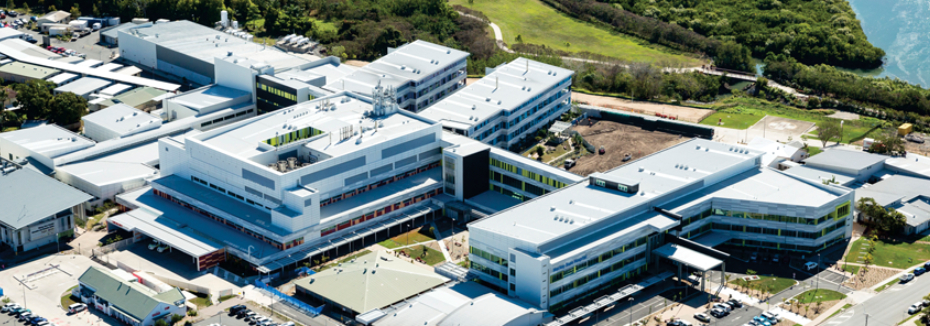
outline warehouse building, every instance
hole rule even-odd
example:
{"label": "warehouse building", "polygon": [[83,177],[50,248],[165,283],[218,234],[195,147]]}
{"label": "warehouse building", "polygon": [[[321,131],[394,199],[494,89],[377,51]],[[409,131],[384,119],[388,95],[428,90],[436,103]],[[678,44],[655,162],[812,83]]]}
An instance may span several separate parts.
{"label": "warehouse building", "polygon": [[44,245],[56,243],[60,238],[73,236],[75,219],[84,219],[85,215],[81,205],[88,200],[91,196],[38,172],[26,168],[0,157],[0,220],[0,242],[7,245],[17,252],[28,251]]}
{"label": "warehouse building", "polygon": [[478,81],[421,112],[422,116],[441,122],[446,130],[496,146],[506,148],[523,140],[571,109],[571,83],[572,71],[523,58],[519,58],[507,64],[503,64]]}
{"label": "warehouse building", "polygon": [[150,87],[140,87],[128,91],[108,99],[102,99],[95,103],[89,102],[89,110],[92,112],[107,108],[119,104],[125,105],[148,112],[156,109],[161,106],[161,100],[167,92]]}
{"label": "warehouse building", "polygon": [[384,87],[391,91],[399,106],[409,112],[419,112],[465,86],[467,59],[469,53],[420,40],[389,50],[388,54],[339,80],[334,80],[325,86],[332,91],[350,91],[371,96],[371,90],[377,86]]}
{"label": "warehouse building", "polygon": [[55,94],[68,92],[73,93],[86,99],[91,99],[91,94],[108,86],[112,83],[108,80],[92,77],[84,77],[54,89]]}
{"label": "warehouse building", "polygon": [[185,20],[168,22],[158,22],[151,24],[142,24],[122,29],[117,29],[120,58],[142,68],[169,74],[195,85],[209,85],[215,81],[214,58],[230,54],[257,62],[263,62],[276,71],[309,63],[306,59],[286,53],[272,46],[267,46],[247,40]]}
{"label": "warehouse building", "polygon": [[742,147],[699,139],[694,139],[606,172],[593,174],[582,181],[469,224],[471,270],[484,281],[513,296],[550,311],[558,311],[636,280],[648,270],[660,269],[664,266],[677,266],[679,274],[694,271],[702,273],[721,266],[723,253],[710,248],[721,244],[795,251],[810,254],[851,237],[853,191],[849,188],[801,179],[761,166],[763,152]]}
{"label": "warehouse building", "polygon": [[123,137],[162,127],[162,119],[158,118],[147,113],[124,104],[119,104],[82,117],[82,121],[84,125],[84,135],[87,137],[99,142]]}
{"label": "warehouse building", "polygon": [[24,83],[30,80],[39,79],[45,79],[57,74],[62,71],[56,69],[24,63],[14,62],[0,66],[0,77],[5,81],[20,83]]}

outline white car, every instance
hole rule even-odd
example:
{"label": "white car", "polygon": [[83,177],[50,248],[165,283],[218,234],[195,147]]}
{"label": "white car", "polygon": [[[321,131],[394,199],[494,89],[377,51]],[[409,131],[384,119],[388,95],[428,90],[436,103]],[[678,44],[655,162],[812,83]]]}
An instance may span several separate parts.
{"label": "white car", "polygon": [[82,303],[76,303],[69,306],[69,312],[73,314],[73,313],[77,313],[83,311],[87,309],[87,305]]}
{"label": "white car", "polygon": [[717,303],[713,305],[713,308],[718,308],[725,311],[725,312],[729,312],[732,311],[732,307],[729,306],[729,305],[722,303]]}
{"label": "white car", "polygon": [[9,304],[5,304],[2,309],[2,312],[8,312],[16,308],[22,307],[17,303],[7,303]]}
{"label": "white car", "polygon": [[169,249],[168,245],[164,244],[162,244],[157,248],[157,252],[161,253]]}
{"label": "white car", "polygon": [[781,322],[782,320],[777,313],[771,312],[766,312],[762,313],[762,316],[770,320],[774,320],[777,322]]}
{"label": "white car", "polygon": [[902,283],[907,282],[908,282],[914,279],[914,274],[912,273],[905,273],[899,277],[899,279]]}
{"label": "white car", "polygon": [[699,321],[704,322],[706,323],[711,321],[710,317],[705,314],[701,313],[696,313],[695,315],[694,313],[694,318],[698,320]]}
{"label": "white car", "polygon": [[151,250],[155,250],[158,246],[160,244],[157,240],[153,240],[148,246],[148,249]]}
{"label": "white car", "polygon": [[908,314],[914,314],[919,312],[922,308],[922,304],[920,303],[914,303],[916,304],[912,304],[908,309]]}
{"label": "white car", "polygon": [[807,262],[805,265],[805,269],[808,271],[812,270],[818,267],[818,263],[814,262]]}

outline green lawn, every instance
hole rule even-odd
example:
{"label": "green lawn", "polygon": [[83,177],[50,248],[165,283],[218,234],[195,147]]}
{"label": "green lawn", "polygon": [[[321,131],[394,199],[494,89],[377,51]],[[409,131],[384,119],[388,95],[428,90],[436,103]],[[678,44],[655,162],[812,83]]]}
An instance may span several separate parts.
{"label": "green lawn", "polygon": [[895,279],[888,282],[877,288],[876,287],[876,292],[880,292],[889,287],[900,282],[899,279]]}
{"label": "green lawn", "polygon": [[75,285],[67,290],[68,291],[64,292],[60,300],[60,307],[67,311],[69,306],[76,303],[80,303],[80,299],[76,297],[72,296],[71,291],[79,285]]}
{"label": "green lawn", "polygon": [[[561,145],[556,146],[554,151],[550,153],[544,153],[541,162],[545,163],[569,152],[569,150],[564,149],[562,143]],[[536,153],[536,147],[538,146],[533,146],[528,149],[522,153],[522,156],[528,157],[534,153]],[[547,146],[541,145],[545,149]]]}
{"label": "green lawn", "polygon": [[[729,97],[711,106],[708,108],[719,110],[730,113],[737,113],[749,115],[767,115],[817,123],[825,119],[826,115],[830,113],[828,110],[814,110],[800,109],[773,102],[758,98],[738,97]],[[880,124],[881,120],[868,117],[861,117],[859,120],[847,122],[844,126],[842,143],[847,143],[854,142],[866,137],[873,132],[872,125]],[[805,135],[810,139],[816,139],[816,131]],[[717,123],[714,119],[712,124]]]}
{"label": "green lawn", "polygon": [[[765,116],[763,115],[746,114],[736,113],[717,112],[709,116],[699,123],[706,125],[725,127],[727,128],[743,130],[749,128],[763,118]],[[722,125],[717,125],[721,119],[723,123]]]}
{"label": "green lawn", "polygon": [[[767,276],[760,276],[759,280],[750,282],[750,285],[757,287],[761,285],[761,288],[765,291],[771,293],[778,293],[787,288],[792,286],[796,284],[795,280],[788,278],[783,278]],[[731,284],[738,285],[742,286],[742,279],[735,279],[728,282]]]}
{"label": "green lawn", "polygon": [[392,249],[404,246],[410,244],[414,244],[434,240],[436,239],[430,234],[428,235],[424,233],[429,233],[429,226],[425,227],[417,228],[389,239],[379,242],[379,245],[389,249]]}
{"label": "green lawn", "polygon": [[832,290],[824,289],[820,289],[816,290],[809,290],[802,293],[795,298],[802,304],[831,301],[844,299],[846,295]]}
{"label": "green lawn", "polygon": [[831,318],[836,315],[840,313],[853,306],[852,304],[845,304],[842,308],[836,311],[830,315],[827,319]]}
{"label": "green lawn", "polygon": [[525,43],[544,45],[555,49],[570,52],[580,52],[585,51],[625,60],[643,62],[664,62],[681,64],[689,66],[700,66],[703,62],[697,58],[676,54],[672,50],[623,34],[612,32],[589,23],[572,18],[550,7],[538,0],[474,0],[472,5],[468,0],[451,0],[449,4],[456,4],[480,11],[501,28],[503,38],[506,44],[515,44],[518,34]]}
{"label": "green lawn", "polygon": [[806,150],[808,152],[809,156],[813,156],[823,152],[822,148],[818,147],[810,146],[808,146]]}
{"label": "green lawn", "polygon": [[207,295],[195,292],[196,298],[189,300],[193,303],[200,309],[211,306],[212,302]]}
{"label": "green lawn", "polygon": [[[876,245],[876,249],[873,255],[873,265],[897,268],[906,268],[924,261],[930,260],[930,244],[901,242],[897,243],[891,243],[878,241]],[[859,253],[866,250],[869,242],[865,239],[859,239],[852,244],[846,259],[847,262],[859,262]]]}
{"label": "green lawn", "polygon": [[[433,266],[437,264],[441,263],[445,261],[445,259],[442,252],[436,250],[425,246],[420,245],[410,248],[406,248],[401,251],[405,252],[412,258],[420,257],[428,265]],[[426,254],[424,257],[423,255],[424,248],[426,250]]]}

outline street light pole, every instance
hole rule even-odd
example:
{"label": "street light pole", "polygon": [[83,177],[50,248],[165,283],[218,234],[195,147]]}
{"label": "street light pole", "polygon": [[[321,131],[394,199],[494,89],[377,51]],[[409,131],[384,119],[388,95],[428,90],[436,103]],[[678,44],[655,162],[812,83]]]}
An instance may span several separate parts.
{"label": "street light pole", "polygon": [[864,314],[866,318],[865,321],[865,326],[868,326],[868,320],[870,316],[870,314],[866,314],[868,313]]}

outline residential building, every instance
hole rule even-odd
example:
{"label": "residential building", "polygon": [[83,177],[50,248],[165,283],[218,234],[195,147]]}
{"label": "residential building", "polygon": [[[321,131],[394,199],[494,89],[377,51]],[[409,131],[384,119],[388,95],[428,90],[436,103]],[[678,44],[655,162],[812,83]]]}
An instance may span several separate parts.
{"label": "residential building", "polygon": [[536,131],[557,119],[564,113],[571,109],[571,79],[573,71],[523,58],[518,58],[511,62],[497,67],[480,80],[421,112],[421,116],[441,122],[446,130],[462,135],[502,148],[507,148],[535,135]]}

